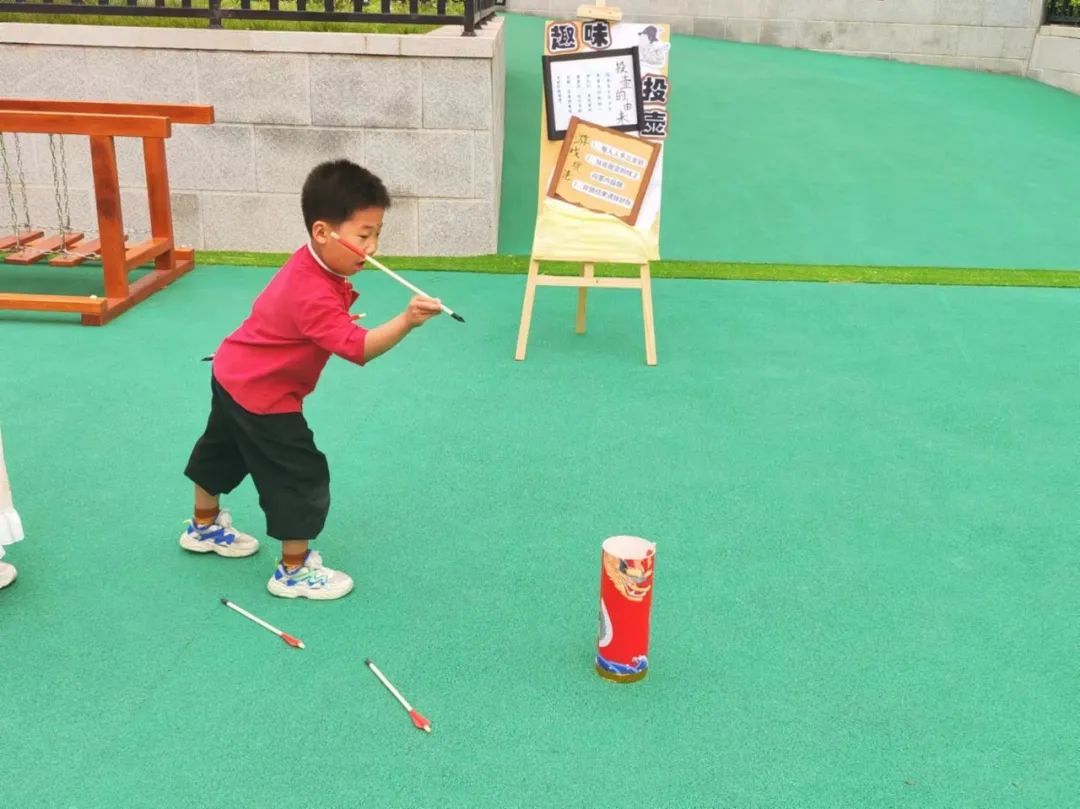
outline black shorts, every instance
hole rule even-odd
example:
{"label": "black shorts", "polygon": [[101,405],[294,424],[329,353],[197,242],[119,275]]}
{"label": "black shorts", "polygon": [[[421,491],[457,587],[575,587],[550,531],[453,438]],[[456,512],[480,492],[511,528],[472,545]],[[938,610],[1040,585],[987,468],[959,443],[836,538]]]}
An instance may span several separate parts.
{"label": "black shorts", "polygon": [[212,378],[211,410],[205,432],[195,445],[185,471],[186,476],[212,496],[232,492],[250,473],[259,495],[260,504],[266,518],[266,534],[277,539],[314,539],[323,529],[330,505],[329,470],[325,456],[315,447],[313,434],[301,413],[258,415],[244,409]]}

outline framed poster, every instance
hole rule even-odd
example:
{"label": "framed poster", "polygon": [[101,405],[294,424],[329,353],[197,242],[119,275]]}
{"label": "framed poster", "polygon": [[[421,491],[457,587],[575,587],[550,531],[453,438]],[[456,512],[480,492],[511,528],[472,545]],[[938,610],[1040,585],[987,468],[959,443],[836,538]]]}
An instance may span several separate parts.
{"label": "framed poster", "polygon": [[587,51],[575,53],[549,54],[542,56],[547,130],[548,139],[555,141],[564,139],[573,116],[618,131],[636,131],[640,129],[645,116],[639,48],[628,48]]}
{"label": "framed poster", "polygon": [[659,144],[582,120],[575,116],[569,122],[567,134],[548,189],[548,195],[589,210],[613,215],[631,226],[635,225],[658,158]]}

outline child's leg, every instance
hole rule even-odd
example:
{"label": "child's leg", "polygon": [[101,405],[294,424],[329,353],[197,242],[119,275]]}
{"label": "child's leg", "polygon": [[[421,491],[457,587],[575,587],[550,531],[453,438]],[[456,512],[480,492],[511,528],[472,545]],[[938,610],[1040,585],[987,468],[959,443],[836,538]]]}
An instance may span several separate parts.
{"label": "child's leg", "polygon": [[194,446],[184,473],[195,485],[195,509],[205,511],[218,510],[220,494],[230,492],[239,485],[248,474],[246,463],[238,445],[233,424],[217,390],[215,388],[206,428]]}
{"label": "child's leg", "polygon": [[281,562],[287,569],[291,570],[301,566],[306,558],[309,550],[309,540],[282,540],[282,555]]}
{"label": "child's leg", "polygon": [[213,524],[219,516],[220,510],[220,499],[218,495],[212,495],[197,484],[195,484],[194,515],[196,525],[203,527]]}
{"label": "child's leg", "polygon": [[258,542],[252,537],[235,530],[228,514],[220,509],[219,493],[232,491],[247,475],[248,471],[235,437],[235,427],[217,386],[212,384],[212,403],[206,429],[194,447],[185,470],[186,476],[195,484],[194,513],[186,531],[180,537],[180,545],[187,550],[200,553],[212,552],[224,557],[243,557],[253,555],[258,549]]}
{"label": "child's leg", "polygon": [[290,598],[301,597],[322,600],[334,599],[346,595],[353,587],[353,581],[348,575],[324,566],[319,552],[310,551],[309,544],[323,529],[330,505],[329,471],[325,456],[315,447],[313,435],[301,413],[294,413],[259,416],[242,411],[236,418],[242,422],[242,428],[237,434],[237,441],[260,497],[260,504],[266,514],[268,535],[282,541],[282,559],[267,586],[273,595]]}
{"label": "child's leg", "polygon": [[348,594],[354,588],[353,580],[345,573],[329,568],[323,564],[321,554],[309,550],[308,540],[284,540],[282,544],[282,559],[266,587],[272,595],[287,598],[307,598],[317,600],[333,600]]}

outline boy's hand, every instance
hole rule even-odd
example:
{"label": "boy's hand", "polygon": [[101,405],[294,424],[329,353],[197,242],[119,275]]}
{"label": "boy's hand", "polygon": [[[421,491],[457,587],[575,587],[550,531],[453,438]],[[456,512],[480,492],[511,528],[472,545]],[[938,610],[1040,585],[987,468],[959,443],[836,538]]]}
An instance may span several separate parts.
{"label": "boy's hand", "polygon": [[428,320],[442,312],[440,300],[417,295],[413,297],[404,313],[405,318],[410,327],[414,328],[422,325]]}

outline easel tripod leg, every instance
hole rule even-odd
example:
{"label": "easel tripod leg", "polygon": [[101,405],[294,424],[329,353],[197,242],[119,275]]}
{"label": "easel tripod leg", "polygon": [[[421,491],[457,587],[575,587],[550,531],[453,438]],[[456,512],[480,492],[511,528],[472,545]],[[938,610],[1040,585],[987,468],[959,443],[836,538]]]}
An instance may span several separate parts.
{"label": "easel tripod leg", "polygon": [[657,358],[653,312],[653,306],[651,288],[651,277],[649,265],[644,263],[641,267],[641,288],[643,315],[644,334],[647,365],[654,367],[657,363]]}
{"label": "easel tripod leg", "polygon": [[528,339],[536,292],[538,269],[538,262],[534,260],[530,262],[529,273],[523,303],[515,359],[520,361],[525,359]]}
{"label": "easel tripod leg", "polygon": [[[581,287],[578,291],[578,300],[576,326],[576,334],[584,334],[586,330],[586,325],[587,287]],[[594,276],[594,264],[584,264],[584,279],[591,280]]]}

